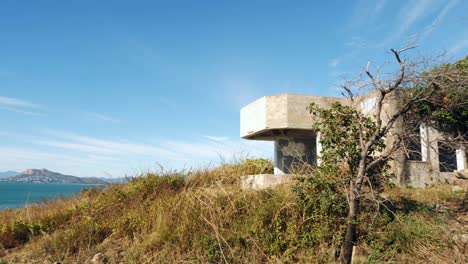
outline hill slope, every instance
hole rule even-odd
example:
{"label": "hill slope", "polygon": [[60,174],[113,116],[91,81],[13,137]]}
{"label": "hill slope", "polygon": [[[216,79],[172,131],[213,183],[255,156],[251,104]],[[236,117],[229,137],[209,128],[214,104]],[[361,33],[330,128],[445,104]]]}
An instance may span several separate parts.
{"label": "hill slope", "polygon": [[13,171],[7,171],[3,172],[0,172],[0,178],[3,178],[15,176],[21,174],[21,173]]}
{"label": "hill slope", "polygon": [[[326,179],[317,179],[315,187],[311,187],[309,193],[314,199],[306,202],[288,185],[261,191],[242,190],[239,185],[240,175],[264,172],[260,168],[241,165],[225,165],[212,170],[193,172],[185,176],[174,174],[159,175],[151,173],[124,184],[111,185],[102,190],[89,190],[71,200],[62,200],[28,208],[0,212],[0,255],[5,263],[41,263],[58,261],[64,263],[87,263],[97,253],[103,253],[108,263],[329,263],[335,261],[344,225],[341,204],[342,196],[326,183]],[[406,189],[394,189],[386,191],[388,212],[381,204],[379,211],[371,202],[363,204],[361,236],[354,259],[359,262],[425,263],[464,263],[466,257],[467,209],[464,190],[453,189],[449,186],[439,186],[424,190]]]}
{"label": "hill slope", "polygon": [[74,176],[69,175],[65,175],[55,172],[50,171],[45,169],[28,169],[20,174],[15,176],[0,179],[0,181],[6,182],[29,183],[59,183],[82,184],[106,184],[107,182],[97,178],[82,178]]}

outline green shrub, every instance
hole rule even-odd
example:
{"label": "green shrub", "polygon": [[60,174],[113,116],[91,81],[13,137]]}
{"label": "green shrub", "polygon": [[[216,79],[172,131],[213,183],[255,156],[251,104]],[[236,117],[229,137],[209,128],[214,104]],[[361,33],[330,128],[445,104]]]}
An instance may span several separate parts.
{"label": "green shrub", "polygon": [[388,261],[393,259],[397,259],[398,255],[403,254],[413,254],[416,245],[420,245],[429,244],[436,245],[438,244],[437,239],[434,235],[440,231],[436,225],[428,223],[427,221],[417,217],[412,214],[407,215],[400,215],[399,219],[391,222],[382,228],[382,232],[375,232],[372,238],[369,242],[372,251],[369,257],[369,261]]}
{"label": "green shrub", "polygon": [[334,238],[341,236],[340,232],[344,227],[348,204],[344,195],[336,183],[334,177],[329,177],[317,171],[309,175],[300,175],[296,177],[296,182],[293,188],[294,193],[297,195],[300,207],[306,220],[304,226],[303,234],[305,239],[311,242],[330,241]]}
{"label": "green shrub", "polygon": [[240,169],[245,175],[264,174],[272,174],[274,170],[274,167],[272,161],[267,159],[258,158],[256,159],[246,159],[241,161],[240,164]]}
{"label": "green shrub", "polygon": [[30,223],[20,220],[13,222],[10,226],[3,223],[0,233],[0,241],[1,245],[5,248],[11,248],[25,243],[29,241],[31,237],[40,233],[44,231],[44,226],[40,223]]}

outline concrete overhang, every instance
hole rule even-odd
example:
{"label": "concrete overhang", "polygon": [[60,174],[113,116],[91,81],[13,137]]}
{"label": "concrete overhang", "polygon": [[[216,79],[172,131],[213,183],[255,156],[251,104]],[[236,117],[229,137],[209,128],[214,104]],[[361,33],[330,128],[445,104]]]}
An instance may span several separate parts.
{"label": "concrete overhang", "polygon": [[322,107],[326,107],[333,103],[338,101],[344,104],[349,104],[349,101],[344,98],[306,95],[296,94],[279,94],[277,95],[271,95],[262,97],[249,104],[241,109],[240,118],[240,136],[245,139],[269,140],[273,140],[278,137],[285,136],[300,136],[311,132],[313,123],[312,117],[307,108],[311,103],[315,103]]}

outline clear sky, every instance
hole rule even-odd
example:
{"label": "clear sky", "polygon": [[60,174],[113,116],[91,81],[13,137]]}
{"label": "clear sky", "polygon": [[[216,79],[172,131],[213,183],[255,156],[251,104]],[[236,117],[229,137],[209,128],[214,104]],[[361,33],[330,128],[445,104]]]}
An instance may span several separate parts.
{"label": "clear sky", "polygon": [[244,155],[272,157],[272,143],[247,141],[239,139],[239,111],[242,106],[264,95],[278,93],[302,93],[320,95],[338,95],[337,83],[345,77],[354,77],[369,60],[376,64],[391,60],[389,49],[404,47],[409,42],[420,46],[407,55],[447,53],[448,61],[460,58],[468,53],[468,1],[460,0],[438,1],[277,1],[273,0],[223,1],[160,1],[30,0],[1,0],[0,5],[0,170],[23,170],[29,168],[42,168],[79,176],[120,176],[158,167],[157,162],[167,169],[201,167],[219,163],[221,156],[227,160]]}

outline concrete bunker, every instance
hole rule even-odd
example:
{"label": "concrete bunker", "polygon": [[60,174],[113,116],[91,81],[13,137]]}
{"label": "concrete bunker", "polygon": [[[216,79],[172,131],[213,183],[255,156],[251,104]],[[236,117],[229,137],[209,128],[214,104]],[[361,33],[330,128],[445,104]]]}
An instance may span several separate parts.
{"label": "concrete bunker", "polygon": [[312,129],[313,121],[307,108],[312,102],[324,107],[338,101],[344,104],[348,103],[345,98],[327,97],[292,94],[280,94],[276,95],[265,96],[260,98],[241,109],[240,133],[242,138],[250,140],[265,140],[274,142],[274,174],[270,175],[248,175],[244,181],[244,185],[250,185],[254,188],[260,188],[269,187],[278,183],[289,180],[289,175],[296,166],[307,164],[312,166],[316,165],[319,159],[321,149],[319,139],[321,134],[315,133]]}
{"label": "concrete bunker", "polygon": [[[240,110],[240,137],[249,140],[262,140],[274,142],[274,174],[248,175],[243,180],[243,186],[257,189],[270,187],[291,180],[290,174],[296,166],[305,163],[314,166],[320,163],[321,146],[320,141],[320,132],[312,131],[313,121],[307,108],[312,102],[322,107],[329,107],[332,103],[339,102],[344,105],[351,105],[351,101],[346,98],[293,94],[280,94],[261,97]],[[431,184],[444,182],[452,183],[457,181],[454,171],[466,173],[467,167],[466,146],[461,146],[455,150],[445,148],[441,143],[444,137],[443,133],[430,126],[423,125],[419,128],[420,132],[415,144],[411,146],[413,153],[402,158],[395,158],[391,165],[397,177],[397,184],[408,185],[415,187],[424,187]],[[357,98],[355,107],[367,115],[373,114],[376,100],[375,94],[370,93]],[[395,102],[385,102],[383,110],[387,114],[394,111]],[[385,140],[392,141],[391,136]]]}

